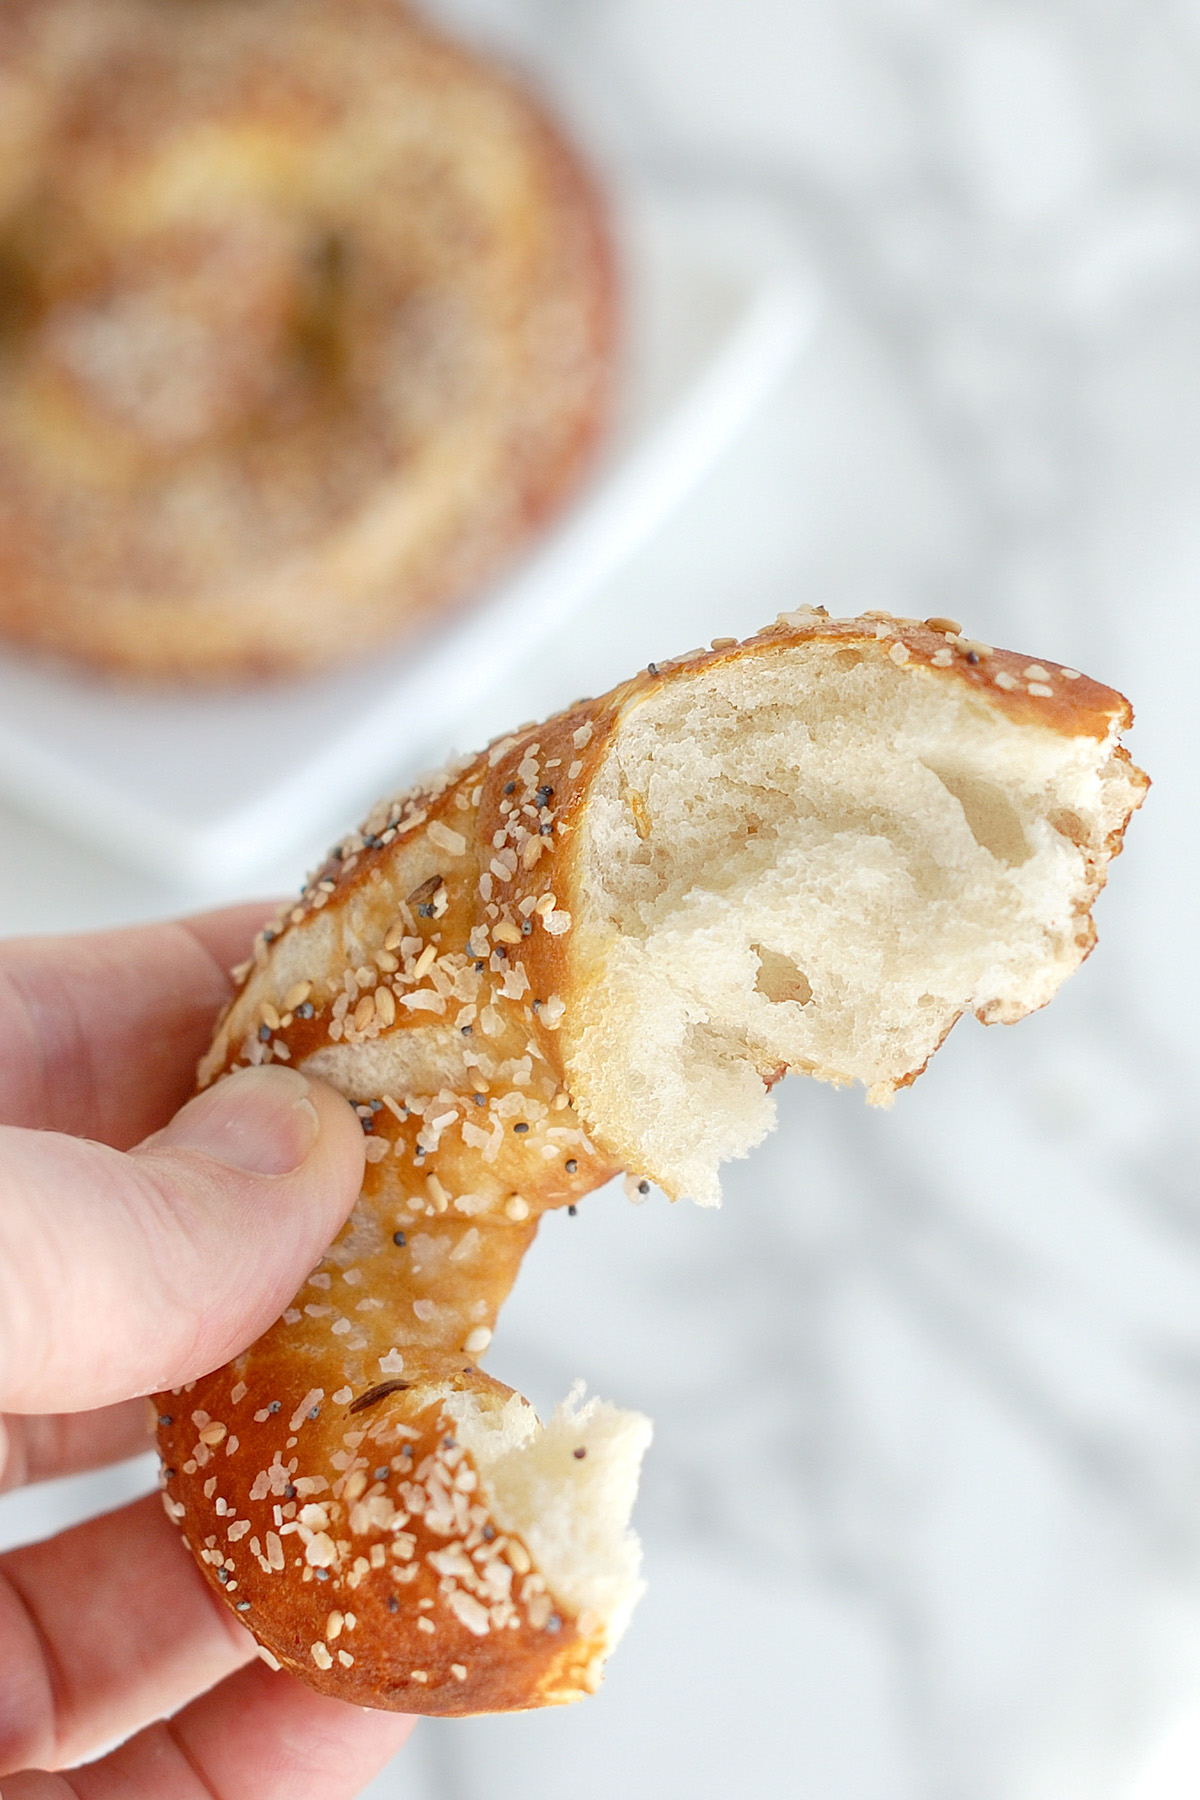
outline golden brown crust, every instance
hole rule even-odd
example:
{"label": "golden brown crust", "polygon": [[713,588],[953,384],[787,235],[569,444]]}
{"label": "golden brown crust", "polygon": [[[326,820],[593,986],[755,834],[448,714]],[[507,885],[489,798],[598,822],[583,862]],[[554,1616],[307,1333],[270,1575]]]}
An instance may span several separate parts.
{"label": "golden brown crust", "polygon": [[1131,716],[1121,694],[1058,666],[975,643],[942,620],[929,623],[871,615],[837,622],[808,611],[789,615],[742,645],[730,640],[650,668],[607,694],[503,739],[427,788],[379,806],[314,875],[299,901],[263,932],[199,1075],[202,1085],[239,1066],[277,1058],[333,1078],[357,1105],[370,1145],[364,1193],[348,1225],[283,1319],[233,1364],[174,1396],[160,1396],[166,1499],[207,1574],[271,1653],[317,1687],[362,1703],[438,1713],[501,1710],[572,1698],[594,1686],[606,1645],[604,1622],[572,1615],[539,1581],[528,1548],[481,1504],[472,1457],[454,1440],[453,1396],[464,1391],[499,1406],[509,1393],[476,1367],[541,1212],[577,1201],[625,1164],[629,1148],[585,1119],[569,1083],[571,1006],[588,980],[571,935],[582,812],[616,727],[648,694],[725,662],[823,644],[889,659],[915,679],[962,682],[985,704],[1022,723],[1105,743]]}
{"label": "golden brown crust", "polygon": [[[499,1529],[479,1499],[472,1460],[457,1442],[438,1398],[424,1405],[397,1377],[347,1398],[298,1389],[289,1350],[277,1341],[271,1352],[257,1349],[189,1392],[160,1398],[160,1439],[168,1473],[165,1499],[209,1581],[282,1666],[342,1700],[379,1708],[452,1715],[515,1710],[572,1699],[590,1687],[589,1670],[603,1644],[555,1609],[519,1536]],[[213,1512],[217,1499],[236,1494],[236,1508]],[[487,1380],[467,1362],[462,1373],[477,1385]],[[448,1367],[444,1385],[452,1390],[456,1372]]]}
{"label": "golden brown crust", "polygon": [[202,5],[143,0],[46,0],[9,9],[0,24],[0,71],[11,99],[0,141],[0,632],[14,641],[135,675],[200,680],[258,677],[359,657],[479,588],[562,503],[583,471],[606,413],[614,333],[613,265],[601,201],[578,159],[536,104],[514,83],[388,0],[228,0]]}

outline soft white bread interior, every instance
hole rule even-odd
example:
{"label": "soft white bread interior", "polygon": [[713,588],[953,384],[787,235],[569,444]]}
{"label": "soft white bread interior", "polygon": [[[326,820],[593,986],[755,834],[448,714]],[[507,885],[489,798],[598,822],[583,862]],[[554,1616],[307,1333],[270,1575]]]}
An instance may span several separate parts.
{"label": "soft white bread interior", "polygon": [[884,1101],[919,1072],[957,1018],[969,1008],[984,1022],[1011,1022],[1047,1002],[1095,938],[1088,912],[1118,834],[1146,784],[1108,735],[1067,733],[1049,708],[1042,726],[967,683],[890,656],[884,644],[812,640],[764,657],[736,657],[662,684],[626,708],[590,791],[577,867],[572,954],[577,974],[565,1056],[576,1099],[600,1141],[620,1144],[628,1165],[705,1204],[719,1200],[718,1164],[757,1145],[775,1119],[768,1081],[787,1068],[835,1083],[864,1082],[871,1101]]}
{"label": "soft white bread interior", "polygon": [[645,1584],[640,1577],[641,1547],[630,1525],[643,1457],[653,1434],[649,1418],[594,1398],[585,1402],[580,1381],[543,1426],[529,1403],[515,1393],[498,1405],[491,1397],[465,1390],[448,1396],[444,1408],[462,1445],[470,1453],[494,1521],[525,1544],[553,1603],[581,1621],[582,1632],[602,1639],[593,1660],[597,1683],[604,1660],[623,1634]]}

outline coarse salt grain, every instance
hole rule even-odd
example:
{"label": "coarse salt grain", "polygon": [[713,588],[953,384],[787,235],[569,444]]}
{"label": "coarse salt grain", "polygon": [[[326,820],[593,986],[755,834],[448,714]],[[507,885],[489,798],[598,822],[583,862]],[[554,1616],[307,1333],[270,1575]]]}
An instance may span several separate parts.
{"label": "coarse salt grain", "polygon": [[428,825],[426,834],[429,840],[452,856],[460,858],[466,851],[466,839],[462,834],[438,820],[434,820]]}

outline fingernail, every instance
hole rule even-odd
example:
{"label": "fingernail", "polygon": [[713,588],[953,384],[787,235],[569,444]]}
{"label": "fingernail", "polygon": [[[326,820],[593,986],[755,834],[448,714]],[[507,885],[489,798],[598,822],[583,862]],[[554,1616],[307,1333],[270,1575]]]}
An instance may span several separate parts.
{"label": "fingernail", "polygon": [[306,1079],[297,1072],[274,1064],[235,1072],[187,1104],[153,1141],[158,1146],[198,1151],[232,1168],[256,1175],[284,1175],[297,1169],[311,1151],[319,1128],[319,1117]]}

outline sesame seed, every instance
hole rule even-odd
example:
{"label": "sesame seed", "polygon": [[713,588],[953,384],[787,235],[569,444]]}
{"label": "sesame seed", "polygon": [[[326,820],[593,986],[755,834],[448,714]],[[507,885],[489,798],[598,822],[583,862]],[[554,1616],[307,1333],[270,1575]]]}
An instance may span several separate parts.
{"label": "sesame seed", "polygon": [[569,1216],[573,1217],[577,1216],[578,1208],[576,1204],[573,1203],[568,1206],[568,1212]]}
{"label": "sesame seed", "polygon": [[577,1460],[582,1460],[586,1457],[587,1453],[586,1447],[580,1446],[573,1450],[573,1457]]}
{"label": "sesame seed", "polygon": [[574,1158],[567,1158],[565,1165],[565,1169],[568,1174],[573,1174],[577,1172],[578,1166],[578,1161]]}
{"label": "sesame seed", "polygon": [[393,1235],[393,1243],[398,1247],[405,1247],[407,1242],[406,1233],[401,1230],[397,1230]]}
{"label": "sesame seed", "polygon": [[928,629],[945,634],[957,636],[962,633],[962,625],[957,621],[947,617],[933,616],[923,621]]}
{"label": "sesame seed", "polygon": [[512,1126],[514,1133],[520,1135],[528,1132],[530,1128],[528,1122],[523,1121],[519,1121]]}
{"label": "sesame seed", "polygon": [[251,1601],[243,1599],[235,1603],[235,1610],[239,1612],[245,1612],[251,1609]]}

